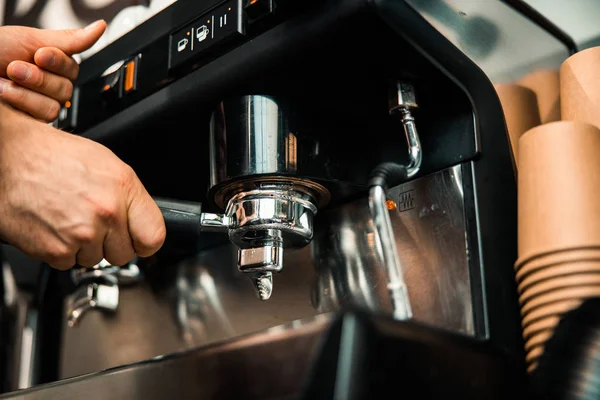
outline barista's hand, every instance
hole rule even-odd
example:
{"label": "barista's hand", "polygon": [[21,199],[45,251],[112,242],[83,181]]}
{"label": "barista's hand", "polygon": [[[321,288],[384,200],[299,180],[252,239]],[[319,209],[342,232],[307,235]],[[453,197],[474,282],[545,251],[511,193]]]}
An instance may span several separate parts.
{"label": "barista's hand", "polygon": [[90,48],[101,36],[107,27],[105,21],[99,21],[83,29],[67,30],[47,30],[18,26],[0,26],[0,95],[0,99],[40,120],[50,122],[56,119],[62,105],[72,97],[73,81],[77,78],[79,67],[76,61],[70,56]]}
{"label": "barista's hand", "polygon": [[0,237],[32,257],[46,262],[58,269],[68,269],[74,265],[93,266],[104,258],[114,265],[125,265],[137,254],[143,258],[153,254],[163,245],[166,229],[161,212],[132,169],[107,148],[90,140],[54,129],[49,125],[38,121],[0,102]]}

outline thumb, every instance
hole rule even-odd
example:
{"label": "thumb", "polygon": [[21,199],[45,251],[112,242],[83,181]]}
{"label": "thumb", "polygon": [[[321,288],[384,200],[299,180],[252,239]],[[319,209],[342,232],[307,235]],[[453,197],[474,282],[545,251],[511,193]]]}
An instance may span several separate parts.
{"label": "thumb", "polygon": [[83,52],[93,46],[103,34],[107,25],[104,20],[100,20],[91,24],[84,28],[77,29],[57,30],[40,30],[39,32],[41,37],[39,39],[43,47],[54,47],[59,49],[68,55],[71,55]]}
{"label": "thumb", "polygon": [[166,238],[166,231],[165,222],[161,212],[153,198],[148,193],[140,181],[136,178],[134,184],[135,188],[132,190],[133,196],[129,199],[128,216],[128,226],[134,249],[136,254],[141,257],[149,257],[161,248]]}

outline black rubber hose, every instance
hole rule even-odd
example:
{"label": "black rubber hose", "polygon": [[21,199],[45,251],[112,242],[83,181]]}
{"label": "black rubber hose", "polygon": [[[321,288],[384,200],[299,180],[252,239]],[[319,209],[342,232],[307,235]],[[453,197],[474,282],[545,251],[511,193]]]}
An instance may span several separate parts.
{"label": "black rubber hose", "polygon": [[581,306],[565,314],[555,329],[553,336],[546,342],[544,352],[540,358],[538,365],[531,377],[531,391],[535,398],[551,400],[565,399],[574,400],[585,400],[600,399],[600,298],[592,298],[584,301]]}
{"label": "black rubber hose", "polygon": [[369,186],[381,186],[385,189],[401,184],[407,180],[407,172],[405,167],[399,164],[390,162],[386,162],[378,165],[371,173],[368,183]]}

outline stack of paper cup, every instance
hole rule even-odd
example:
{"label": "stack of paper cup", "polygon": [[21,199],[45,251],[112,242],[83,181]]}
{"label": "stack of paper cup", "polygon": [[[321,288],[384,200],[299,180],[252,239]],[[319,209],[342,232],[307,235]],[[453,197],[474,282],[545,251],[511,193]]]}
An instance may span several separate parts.
{"label": "stack of paper cup", "polygon": [[515,264],[522,318],[523,331],[528,364],[532,370],[543,351],[543,344],[550,336],[563,313],[577,306],[584,298],[600,296],[600,129],[590,124],[574,121],[561,121],[542,125],[526,132],[521,138],[519,144],[518,240],[519,258]]}
{"label": "stack of paper cup", "polygon": [[[559,78],[560,92],[561,121],[549,122],[556,117],[542,117],[542,125],[530,129],[520,137],[518,147],[518,247],[519,257],[515,265],[527,362],[530,371],[534,369],[547,341],[564,313],[579,306],[586,298],[600,297],[600,73],[600,46],[574,54],[561,65]],[[521,83],[533,89],[537,84],[539,94],[542,74],[524,77]],[[556,83],[556,77],[549,71],[545,76],[546,81]]]}

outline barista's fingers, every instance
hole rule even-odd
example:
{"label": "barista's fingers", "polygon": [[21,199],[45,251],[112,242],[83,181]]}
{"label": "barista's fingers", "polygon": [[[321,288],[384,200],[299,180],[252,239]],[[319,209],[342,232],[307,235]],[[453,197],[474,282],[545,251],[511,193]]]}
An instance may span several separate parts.
{"label": "barista's fingers", "polygon": [[45,70],[73,81],[77,78],[79,71],[79,65],[73,58],[67,55],[59,49],[51,47],[46,47],[37,50],[34,56],[34,60],[37,65]]}
{"label": "barista's fingers", "polygon": [[86,267],[92,267],[102,261],[103,257],[103,252],[102,239],[98,240],[94,240],[88,243],[86,243],[81,247],[76,256],[77,264]]}
{"label": "barista's fingers", "polygon": [[132,170],[131,183],[131,192],[128,209],[128,229],[136,254],[141,257],[149,257],[158,251],[162,246],[166,237],[166,228],[164,219],[161,212],[156,203],[146,190]]}
{"label": "barista's fingers", "polygon": [[111,265],[122,266],[130,262],[135,256],[133,247],[127,227],[113,227],[108,233],[104,240],[103,249],[104,257]]}
{"label": "barista's fingers", "polygon": [[7,74],[9,78],[20,85],[45,95],[54,99],[63,104],[71,98],[73,91],[73,83],[69,79],[44,70],[35,65],[19,61],[12,61],[7,68]]}
{"label": "barista's fingers", "polygon": [[62,243],[56,245],[48,251],[44,252],[44,254],[40,258],[46,261],[51,267],[61,270],[67,270],[71,268],[76,265],[76,255],[74,251],[70,248]]}
{"label": "barista's fingers", "polygon": [[33,117],[48,122],[52,122],[58,117],[60,110],[60,105],[56,100],[29,89],[25,88],[6,79],[0,78],[0,99],[16,108],[21,110],[27,113]]}

